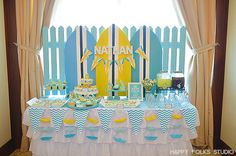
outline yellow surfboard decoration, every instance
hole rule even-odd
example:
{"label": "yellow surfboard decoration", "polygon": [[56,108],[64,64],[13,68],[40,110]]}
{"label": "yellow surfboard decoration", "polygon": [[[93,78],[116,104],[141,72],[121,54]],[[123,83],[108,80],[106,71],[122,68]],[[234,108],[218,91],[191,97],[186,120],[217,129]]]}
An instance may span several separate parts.
{"label": "yellow surfboard decoration", "polygon": [[[131,64],[134,69],[135,67],[135,62],[130,51],[123,53],[114,54],[109,48],[107,48],[107,52],[104,48],[107,47],[124,47],[130,49],[132,49],[129,41],[127,37],[123,31],[117,27],[115,25],[115,28],[111,26],[108,29],[104,30],[99,39],[96,45],[96,47],[101,49],[101,53],[96,53],[95,51],[95,56],[93,64],[94,64],[93,68],[96,68],[96,85],[99,91],[99,92],[98,96],[107,96],[108,94],[106,90],[107,86],[108,83],[112,83],[112,79],[116,85],[117,84],[121,81],[123,81],[127,89],[127,85],[131,80]],[[118,95],[124,95],[127,93],[122,93]],[[97,60],[103,60],[99,62]],[[114,53],[114,48],[113,51]]]}

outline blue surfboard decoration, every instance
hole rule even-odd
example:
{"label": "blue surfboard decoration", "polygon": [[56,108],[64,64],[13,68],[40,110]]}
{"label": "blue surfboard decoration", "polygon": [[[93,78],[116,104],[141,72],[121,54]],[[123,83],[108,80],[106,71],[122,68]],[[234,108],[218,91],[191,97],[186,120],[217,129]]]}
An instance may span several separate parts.
{"label": "blue surfboard decoration", "polygon": [[[132,69],[132,82],[139,82],[143,79],[145,78],[156,79],[156,75],[162,68],[162,49],[160,41],[153,31],[148,27],[144,26],[142,26],[133,36],[131,40],[131,45],[133,46],[134,56],[136,67],[135,69]],[[136,52],[138,48],[141,48],[148,58],[149,59],[144,59]],[[142,61],[142,63],[139,62]],[[141,72],[142,74],[139,73]]]}
{"label": "blue surfboard decoration", "polygon": [[[73,91],[75,85],[76,86],[81,82],[77,82],[84,77],[87,72],[91,78],[95,80],[96,79],[95,72],[96,71],[91,71],[92,62],[94,58],[94,48],[96,44],[96,42],[92,34],[84,27],[81,26],[76,28],[68,39],[65,46],[65,52],[64,50],[65,56],[65,75],[67,83],[67,91],[69,92]],[[85,53],[87,49],[91,52],[91,53],[87,59],[86,58],[86,62],[81,63],[81,59]],[[80,77],[77,76],[79,75]]]}

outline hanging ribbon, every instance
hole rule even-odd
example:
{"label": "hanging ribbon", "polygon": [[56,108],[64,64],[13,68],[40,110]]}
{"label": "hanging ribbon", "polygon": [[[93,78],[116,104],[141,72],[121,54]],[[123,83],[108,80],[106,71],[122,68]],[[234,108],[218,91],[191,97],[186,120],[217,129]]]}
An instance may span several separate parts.
{"label": "hanging ribbon", "polygon": [[89,56],[93,53],[91,51],[86,48],[84,48],[84,51],[85,53],[81,59],[81,63],[83,63],[87,58],[88,60]]}

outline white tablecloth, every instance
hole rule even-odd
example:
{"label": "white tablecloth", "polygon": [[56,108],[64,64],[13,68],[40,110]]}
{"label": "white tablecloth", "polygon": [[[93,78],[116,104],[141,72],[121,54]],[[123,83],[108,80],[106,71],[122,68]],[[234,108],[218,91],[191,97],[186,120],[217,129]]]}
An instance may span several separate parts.
{"label": "white tablecloth", "polygon": [[142,145],[138,144],[103,144],[85,143],[81,144],[73,143],[69,143],[47,142],[43,142],[39,140],[32,140],[30,147],[30,151],[32,151],[33,155],[34,156],[191,156],[192,148],[191,144],[189,141],[185,142],[185,141],[173,143],[153,145],[147,144]]}

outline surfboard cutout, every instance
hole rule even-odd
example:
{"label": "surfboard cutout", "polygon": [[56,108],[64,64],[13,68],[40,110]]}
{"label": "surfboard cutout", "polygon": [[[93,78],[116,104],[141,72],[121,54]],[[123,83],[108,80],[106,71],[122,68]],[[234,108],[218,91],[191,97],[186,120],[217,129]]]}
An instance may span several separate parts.
{"label": "surfboard cutout", "polygon": [[[93,84],[95,84],[96,75],[95,71],[91,71],[92,62],[94,58],[94,53],[93,55],[95,44],[96,46],[96,42],[92,34],[88,31],[86,27],[78,26],[68,39],[65,46],[65,73],[67,84],[67,92],[69,92],[73,91],[74,87],[75,86],[79,84],[82,77],[83,78],[84,77],[87,72],[94,81]],[[91,53],[81,64],[81,60],[86,53],[88,54],[88,49]]]}
{"label": "surfboard cutout", "polygon": [[[107,88],[108,83],[112,83],[113,85],[117,84],[122,81],[125,85],[127,87],[128,82],[131,82],[131,64],[134,68],[135,66],[134,62],[132,55],[132,48],[130,43],[126,35],[121,29],[114,25],[113,25],[106,29],[104,30],[99,39],[96,45],[97,50],[95,52],[95,57],[93,63],[96,64],[96,84],[99,91],[99,96],[104,96],[108,95]],[[126,95],[126,93],[122,93],[118,95]],[[106,46],[107,48],[108,46],[107,51],[106,50]]]}
{"label": "surfboard cutout", "polygon": [[136,67],[135,69],[132,69],[132,82],[140,82],[145,78],[156,79],[156,74],[161,71],[162,59],[162,49],[161,44],[158,38],[150,28],[145,26],[142,26],[133,36],[131,40],[131,45],[133,46],[133,50],[137,52],[137,49],[141,48],[146,55],[147,56],[147,60],[142,57],[136,52],[134,52],[134,56]]}

